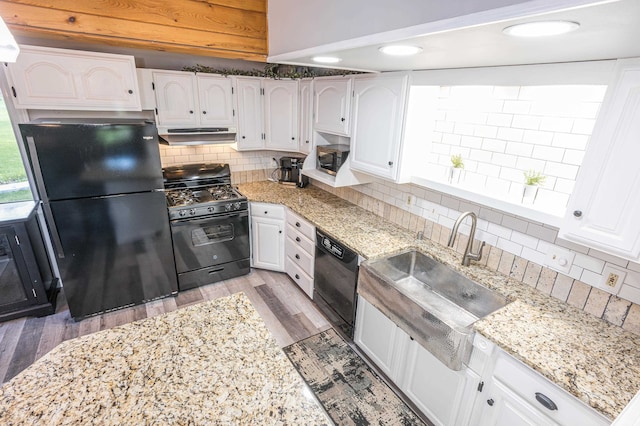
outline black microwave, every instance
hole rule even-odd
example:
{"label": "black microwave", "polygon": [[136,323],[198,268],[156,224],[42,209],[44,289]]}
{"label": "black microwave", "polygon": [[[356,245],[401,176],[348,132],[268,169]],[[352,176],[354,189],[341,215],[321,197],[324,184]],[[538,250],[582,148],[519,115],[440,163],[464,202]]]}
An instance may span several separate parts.
{"label": "black microwave", "polygon": [[345,162],[348,156],[350,149],[350,145],[346,144],[334,144],[330,145],[317,146],[318,169],[335,176],[340,168]]}

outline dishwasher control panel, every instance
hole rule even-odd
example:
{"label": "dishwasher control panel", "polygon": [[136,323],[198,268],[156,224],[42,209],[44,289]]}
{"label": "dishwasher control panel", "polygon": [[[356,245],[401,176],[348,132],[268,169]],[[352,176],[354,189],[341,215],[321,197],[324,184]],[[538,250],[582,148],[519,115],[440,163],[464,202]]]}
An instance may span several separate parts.
{"label": "dishwasher control panel", "polygon": [[335,256],[340,259],[342,259],[344,255],[344,249],[340,246],[327,237],[325,236],[321,236],[321,243],[324,248]]}

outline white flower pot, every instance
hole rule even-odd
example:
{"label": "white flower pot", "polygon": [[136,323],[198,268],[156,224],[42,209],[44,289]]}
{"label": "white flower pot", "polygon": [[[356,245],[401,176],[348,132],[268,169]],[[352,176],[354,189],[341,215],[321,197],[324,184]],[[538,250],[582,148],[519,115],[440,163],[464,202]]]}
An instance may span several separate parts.
{"label": "white flower pot", "polygon": [[461,168],[450,167],[449,172],[449,183],[453,184],[457,184],[460,183],[461,178],[463,169]]}
{"label": "white flower pot", "polygon": [[534,204],[534,203],[536,199],[539,187],[540,186],[534,185],[524,185],[522,200],[523,205],[524,204]]}

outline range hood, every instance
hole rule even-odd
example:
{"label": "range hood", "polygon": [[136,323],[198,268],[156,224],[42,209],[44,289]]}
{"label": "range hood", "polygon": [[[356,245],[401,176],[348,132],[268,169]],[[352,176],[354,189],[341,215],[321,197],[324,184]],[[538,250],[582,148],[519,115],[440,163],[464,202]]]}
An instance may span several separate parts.
{"label": "range hood", "polygon": [[237,128],[229,127],[202,127],[198,128],[158,128],[160,142],[169,145],[190,145],[213,144],[230,144],[236,141]]}

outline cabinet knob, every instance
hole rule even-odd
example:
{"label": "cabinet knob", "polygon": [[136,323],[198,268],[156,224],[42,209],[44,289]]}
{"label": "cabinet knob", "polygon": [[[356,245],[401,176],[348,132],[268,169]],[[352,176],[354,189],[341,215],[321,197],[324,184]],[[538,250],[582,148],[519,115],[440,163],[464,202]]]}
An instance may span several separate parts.
{"label": "cabinet knob", "polygon": [[300,276],[297,274],[295,274],[295,278],[298,279],[300,279]]}
{"label": "cabinet knob", "polygon": [[300,260],[300,258],[299,254],[296,254],[295,257],[297,260]]}
{"label": "cabinet knob", "polygon": [[129,89],[128,92],[129,94],[133,94],[133,90]]}
{"label": "cabinet knob", "polygon": [[295,140],[295,137],[292,137],[291,140]]}
{"label": "cabinet knob", "polygon": [[304,142],[308,144],[309,142],[309,140],[307,140]]}
{"label": "cabinet knob", "polygon": [[300,237],[296,237],[295,241],[296,239],[296,242],[300,242],[301,241]]}
{"label": "cabinet knob", "polygon": [[300,222],[296,222],[295,226],[298,227],[302,226],[301,225]]}
{"label": "cabinet knob", "polygon": [[345,120],[345,119],[343,116],[341,119],[341,122],[344,122]]}
{"label": "cabinet knob", "polygon": [[243,136],[242,135],[242,139],[245,139],[247,137]]}
{"label": "cabinet knob", "polygon": [[493,399],[489,399],[488,401],[487,399],[487,403],[489,406],[493,406],[494,405],[494,401]]}
{"label": "cabinet knob", "polygon": [[202,114],[206,114],[207,112],[206,111],[202,111]]}
{"label": "cabinet knob", "polygon": [[192,114],[195,112],[193,110],[189,110],[189,113]]}
{"label": "cabinet knob", "polygon": [[282,234],[282,230],[279,230],[279,234]]}
{"label": "cabinet knob", "polygon": [[268,211],[265,211],[264,213],[265,215],[268,214]]}
{"label": "cabinet knob", "polygon": [[388,164],[390,166],[394,165],[393,164],[393,161],[389,161]]}
{"label": "cabinet knob", "polygon": [[536,400],[542,405],[546,408],[552,411],[558,409],[557,405],[550,398],[543,394],[536,391],[535,396]]}
{"label": "cabinet knob", "polygon": [[582,216],[582,211],[578,210],[575,210],[573,213],[574,217],[579,218]]}

